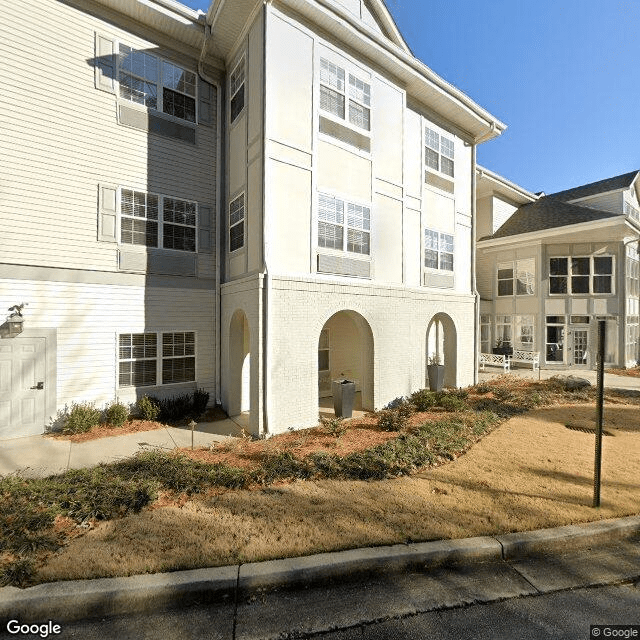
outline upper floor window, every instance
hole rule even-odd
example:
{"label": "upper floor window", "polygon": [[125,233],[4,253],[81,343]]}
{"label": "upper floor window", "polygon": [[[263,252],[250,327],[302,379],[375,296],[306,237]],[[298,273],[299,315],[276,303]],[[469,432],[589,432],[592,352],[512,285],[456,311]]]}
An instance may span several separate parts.
{"label": "upper floor window", "polygon": [[190,122],[196,122],[196,74],[148,53],[134,49],[124,44],[119,44],[118,73],[119,93],[121,98],[165,113]]}
{"label": "upper floor window", "polygon": [[244,246],[244,230],[245,210],[244,193],[242,193],[231,202],[229,206],[229,251],[232,252]]}
{"label": "upper floor window", "polygon": [[196,252],[197,203],[126,188],[121,188],[120,193],[120,243]]}
{"label": "upper floor window", "polygon": [[318,212],[318,246],[367,255],[370,255],[370,208],[357,204],[345,202],[330,195],[320,194]]}
{"label": "upper floor window", "polygon": [[533,295],[535,290],[535,258],[530,258],[506,263],[498,263],[497,277],[498,283],[498,296],[523,295]]}
{"label": "upper floor window", "polygon": [[633,205],[625,200],[624,205],[624,213],[632,218],[637,221],[640,221],[640,211]]}
{"label": "upper floor window", "polygon": [[[350,73],[346,73],[345,69],[321,57],[320,64],[320,109],[330,113],[340,119],[346,120],[356,127],[370,131],[371,85]],[[348,85],[345,81],[348,75]]]}
{"label": "upper floor window", "polygon": [[229,86],[230,104],[230,122],[233,123],[243,110],[245,102],[245,59],[243,56],[230,74]]}
{"label": "upper floor window", "polygon": [[427,167],[441,172],[451,177],[454,177],[454,141],[427,127],[425,130],[425,163]]}
{"label": "upper floor window", "polygon": [[424,266],[428,268],[449,271],[453,271],[454,259],[454,240],[453,235],[442,233],[425,228],[424,262]]}
{"label": "upper floor window", "polygon": [[588,256],[586,257],[553,257],[549,259],[549,294],[607,294],[613,292],[613,256]]}

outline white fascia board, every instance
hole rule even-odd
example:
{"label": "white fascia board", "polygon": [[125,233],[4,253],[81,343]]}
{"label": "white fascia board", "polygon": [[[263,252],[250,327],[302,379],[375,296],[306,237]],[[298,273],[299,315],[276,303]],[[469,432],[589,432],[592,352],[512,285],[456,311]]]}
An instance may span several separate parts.
{"label": "white fascia board", "polygon": [[520,204],[524,204],[527,202],[533,202],[541,197],[525,189],[494,172],[486,168],[476,164],[476,171],[479,178],[486,179],[496,184],[501,190],[505,191],[515,199],[525,201]]}
{"label": "white fascia board", "polygon": [[303,16],[344,42],[388,71],[403,84],[409,95],[467,133],[472,141],[479,143],[499,136],[508,127],[454,86],[443,79],[418,59],[382,35],[360,23],[346,10],[334,5],[330,0],[273,0],[274,7],[280,4]]}
{"label": "white fascia board", "polygon": [[624,222],[638,233],[638,229],[634,228],[622,214],[613,218],[579,223],[559,227],[498,238],[480,240],[476,241],[479,248],[487,248],[496,246],[543,241],[547,238],[567,233],[575,234],[581,231],[590,231],[595,229],[612,227]]}

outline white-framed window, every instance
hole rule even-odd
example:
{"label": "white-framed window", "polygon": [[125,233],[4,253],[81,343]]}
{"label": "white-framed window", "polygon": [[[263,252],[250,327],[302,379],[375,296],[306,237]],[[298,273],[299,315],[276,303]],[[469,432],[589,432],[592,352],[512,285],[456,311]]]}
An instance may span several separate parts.
{"label": "white-framed window", "polygon": [[371,121],[370,117],[371,103],[371,88],[370,84],[336,64],[324,58],[320,58],[320,110],[332,114],[335,118],[343,120],[360,129],[370,131]]}
{"label": "white-framed window", "polygon": [[626,201],[624,203],[624,213],[629,216],[633,219],[640,222],[640,212],[637,207],[630,203]]}
{"label": "white-framed window", "polygon": [[533,351],[535,342],[535,319],[533,315],[519,315],[515,317],[515,343],[514,348],[518,350],[529,351]]}
{"label": "white-framed window", "polygon": [[449,138],[428,127],[425,127],[425,165],[429,168],[439,171],[448,176],[454,177],[454,141]]}
{"label": "white-framed window", "polygon": [[195,332],[171,332],[162,334],[162,384],[170,384],[195,381]]}
{"label": "white-framed window", "polygon": [[454,239],[453,235],[439,232],[429,229],[424,229],[424,267],[432,269],[437,269],[447,271],[453,271],[454,265]]}
{"label": "white-framed window", "polygon": [[330,372],[330,352],[329,329],[322,329],[320,335],[318,347],[318,372]]}
{"label": "white-framed window", "polygon": [[497,272],[498,296],[524,295],[533,295],[535,291],[535,258],[529,258],[512,262],[498,263]]}
{"label": "white-framed window", "polygon": [[243,55],[234,68],[230,75],[229,80],[230,110],[230,122],[233,123],[244,109],[245,101],[245,59]]}
{"label": "white-framed window", "polygon": [[513,346],[513,318],[509,315],[496,315],[495,320],[495,332],[496,346],[502,346],[504,345]]}
{"label": "white-framed window", "polygon": [[120,243],[134,245],[192,252],[196,252],[197,208],[197,203],[128,188],[121,187],[119,200],[120,204]]}
{"label": "white-framed window", "polygon": [[245,194],[242,193],[230,202],[229,209],[229,251],[232,252],[244,247],[245,236],[244,232],[245,224]]}
{"label": "white-framed window", "polygon": [[196,123],[196,93],[197,77],[195,73],[144,51],[119,43],[118,50],[118,81],[120,98],[167,114],[191,122]]}
{"label": "white-framed window", "polygon": [[566,327],[566,317],[562,315],[560,316],[546,316],[545,337],[545,362],[555,362],[564,363],[564,358]]}
{"label": "white-framed window", "polygon": [[558,295],[569,294],[613,294],[614,256],[578,256],[576,257],[549,257],[549,293]]}
{"label": "white-framed window", "polygon": [[123,333],[118,336],[118,383],[120,387],[136,387],[153,386],[195,381],[195,332],[167,332]]}
{"label": "white-framed window", "polygon": [[480,317],[480,353],[491,353],[491,316],[487,314],[482,314]]}
{"label": "white-framed window", "polygon": [[320,193],[318,209],[318,247],[328,248],[366,255],[370,255],[371,244],[370,239],[370,229],[371,225],[370,212],[370,207],[354,203],[346,202],[331,195]]}

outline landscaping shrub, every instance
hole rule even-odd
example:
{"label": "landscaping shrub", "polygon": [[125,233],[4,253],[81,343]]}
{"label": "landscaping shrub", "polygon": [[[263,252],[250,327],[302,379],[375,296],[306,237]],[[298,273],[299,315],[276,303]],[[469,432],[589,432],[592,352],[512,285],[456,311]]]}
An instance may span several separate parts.
{"label": "landscaping shrub", "polygon": [[411,403],[419,413],[420,412],[428,411],[436,405],[437,399],[437,394],[426,389],[422,389],[411,394],[409,399]]}
{"label": "landscaping shrub", "polygon": [[289,478],[307,479],[313,475],[313,469],[307,460],[298,460],[291,452],[285,451],[276,453],[267,453],[262,456],[260,468],[255,472],[254,477],[256,481],[266,484],[282,479]]}
{"label": "landscaping shrub", "polygon": [[438,403],[441,407],[447,411],[455,412],[456,411],[464,411],[469,409],[469,406],[465,400],[465,399],[454,393],[446,393],[440,395]]}
{"label": "landscaping shrub", "polygon": [[480,383],[475,387],[478,394],[486,394],[492,391],[492,386],[485,382],[484,383]]}
{"label": "landscaping shrub", "polygon": [[199,389],[194,392],[192,402],[192,417],[197,418],[202,415],[205,411],[209,400],[210,394],[203,389]]}
{"label": "landscaping shrub", "polygon": [[104,414],[104,419],[106,423],[115,427],[122,427],[129,417],[129,408],[123,404],[118,402],[114,402],[105,409]]}
{"label": "landscaping shrub", "polygon": [[402,405],[395,409],[384,409],[378,412],[377,411],[378,425],[383,431],[399,431],[407,427],[409,418],[412,412],[410,408],[405,405]]}
{"label": "landscaping shrub", "polygon": [[32,559],[20,557],[6,564],[0,572],[0,586],[4,586],[11,585],[17,587],[26,587],[32,582],[36,574],[35,567],[35,563]]}
{"label": "landscaping shrub", "polygon": [[94,403],[86,402],[84,403],[72,403],[70,410],[65,410],[63,417],[63,433],[68,434],[84,433],[100,423],[102,415],[101,411],[95,407]]}
{"label": "landscaping shrub", "polygon": [[339,438],[347,431],[347,427],[341,418],[326,418],[322,417],[321,420],[321,424],[324,429],[328,434],[333,436]]}
{"label": "landscaping shrub", "polygon": [[407,398],[403,396],[399,396],[393,400],[383,407],[383,409],[396,409],[404,405],[408,404]]}
{"label": "landscaping shrub", "polygon": [[141,416],[145,420],[154,421],[157,419],[160,412],[160,408],[155,401],[145,394],[137,403],[137,406]]}

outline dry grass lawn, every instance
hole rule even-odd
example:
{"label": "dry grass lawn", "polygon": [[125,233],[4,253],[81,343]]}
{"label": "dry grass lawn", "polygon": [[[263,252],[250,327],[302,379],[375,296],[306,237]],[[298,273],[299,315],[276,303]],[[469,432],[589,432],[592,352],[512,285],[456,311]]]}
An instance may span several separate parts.
{"label": "dry grass lawn", "polygon": [[37,581],[115,576],[254,561],[372,545],[482,535],[527,530],[640,513],[640,414],[637,403],[606,406],[605,427],[612,435],[603,438],[602,507],[595,511],[591,506],[593,493],[594,435],[566,427],[593,427],[594,405],[554,405],[506,421],[454,462],[407,477],[371,482],[339,480],[296,481],[254,490],[218,491],[195,497],[166,496],[139,514],[101,523],[51,556],[38,571]]}

